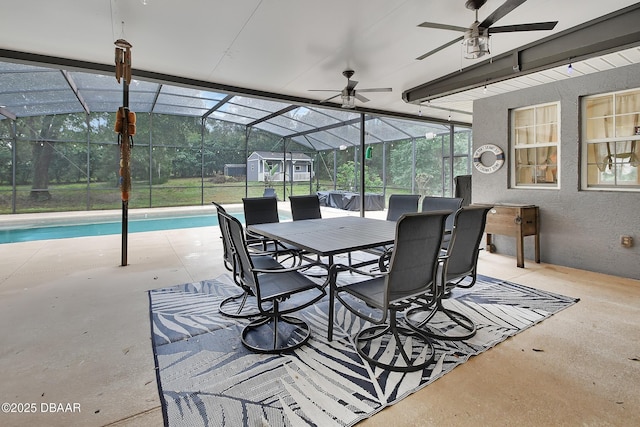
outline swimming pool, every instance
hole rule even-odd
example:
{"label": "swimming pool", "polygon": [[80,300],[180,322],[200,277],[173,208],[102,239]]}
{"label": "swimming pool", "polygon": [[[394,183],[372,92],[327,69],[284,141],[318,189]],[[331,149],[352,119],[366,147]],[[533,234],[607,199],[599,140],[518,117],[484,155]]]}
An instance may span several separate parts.
{"label": "swimming pool", "polygon": [[[82,224],[69,224],[50,226],[41,226],[26,228],[0,229],[0,244],[31,241],[36,240],[59,239],[67,238],[121,234],[123,224],[119,221]],[[195,215],[175,217],[132,219],[128,220],[128,229],[130,233],[199,227],[214,226],[218,225],[217,214]],[[233,216],[244,222],[244,215],[240,213],[232,213]]]}

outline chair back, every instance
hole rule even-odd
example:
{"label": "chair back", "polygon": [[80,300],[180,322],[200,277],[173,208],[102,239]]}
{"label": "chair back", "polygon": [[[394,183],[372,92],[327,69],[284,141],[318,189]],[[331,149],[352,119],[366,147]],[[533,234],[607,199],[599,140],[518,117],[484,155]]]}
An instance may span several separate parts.
{"label": "chair back", "polygon": [[463,199],[463,206],[467,206],[471,204],[472,196],[472,175],[459,175],[454,178],[454,196]]}
{"label": "chair back", "polygon": [[238,219],[226,213],[219,213],[223,218],[223,225],[227,230],[235,257],[234,270],[234,278],[240,286],[248,289],[259,298],[257,283],[257,278],[253,270],[254,266],[248,251],[246,241],[244,229],[242,225]]}
{"label": "chair back", "polygon": [[221,233],[223,248],[223,258],[225,265],[226,269],[232,270],[234,265],[233,256],[233,252],[230,237],[227,228],[225,225],[226,218],[221,214],[226,214],[226,210],[222,206],[215,202],[211,202],[213,203],[217,210],[218,223]]}
{"label": "chair back", "polygon": [[436,212],[404,214],[397,222],[394,248],[389,265],[389,272],[386,277],[387,297],[387,303],[422,294],[428,289],[435,289],[439,263],[440,245],[443,233],[445,220],[450,211],[440,211]]}
{"label": "chair back", "polygon": [[415,194],[406,195],[402,194],[392,194],[389,199],[387,218],[388,221],[397,221],[404,213],[414,213],[418,212],[418,202],[421,195]]}
{"label": "chair back", "polygon": [[446,281],[450,281],[470,275],[473,275],[475,281],[475,272],[482,238],[486,222],[487,214],[491,207],[481,206],[467,206],[457,211],[454,218],[454,226],[451,241],[447,250],[448,258],[446,272]]}
{"label": "chair back", "polygon": [[318,195],[309,195],[291,196],[289,197],[291,209],[292,217],[294,221],[298,220],[317,219],[321,218],[320,201]]}
{"label": "chair back", "polygon": [[274,223],[279,222],[277,199],[273,197],[251,197],[251,198],[242,198],[245,218],[245,223],[247,226],[251,225],[267,223]]}
{"label": "chair back", "polygon": [[462,198],[439,197],[433,196],[425,196],[422,201],[422,212],[436,211],[443,210],[448,210],[452,212],[452,214],[448,216],[445,225],[445,230],[452,230],[454,219],[454,213],[462,206],[463,200]]}

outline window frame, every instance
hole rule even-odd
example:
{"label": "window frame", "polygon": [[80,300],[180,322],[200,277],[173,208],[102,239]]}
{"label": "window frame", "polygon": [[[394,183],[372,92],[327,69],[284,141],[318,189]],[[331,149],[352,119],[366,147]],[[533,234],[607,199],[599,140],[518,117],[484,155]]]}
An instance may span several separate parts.
{"label": "window frame", "polygon": [[[635,153],[640,153],[640,135],[638,127],[640,127],[640,87],[628,89],[584,96],[580,98],[580,112],[581,116],[580,137],[580,190],[586,191],[640,192],[640,170],[636,170],[637,178],[637,184],[618,184],[617,171],[613,173],[614,183],[610,184],[605,183],[589,184],[589,177],[590,166],[589,161],[589,144],[616,143],[615,149],[621,143],[635,141],[636,146]],[[587,106],[590,100],[610,97],[611,109],[610,114],[601,115],[602,119],[612,118],[611,128],[615,134],[612,137],[588,138],[590,119],[596,119],[601,116],[588,116]],[[617,98],[628,93],[638,92],[638,105],[637,110],[633,113],[618,111],[618,105]],[[635,134],[629,135],[616,136],[615,133],[618,132],[618,119],[624,116],[631,116],[636,114],[637,120]],[[614,164],[623,164],[627,159],[622,158],[621,162],[614,162]],[[637,164],[636,169],[640,168]]]}
{"label": "window frame", "polygon": [[[561,185],[561,101],[554,101],[545,103],[530,105],[512,109],[510,111],[510,135],[509,154],[510,180],[511,188],[545,190],[559,190]],[[554,146],[556,150],[555,175],[555,182],[543,182],[517,183],[518,173],[518,169],[516,151],[523,149],[534,149]],[[543,143],[535,142],[537,138],[535,134],[536,126],[542,125],[536,121],[538,111],[549,106],[556,106],[556,112],[555,122],[551,122],[546,124],[555,124],[555,141]],[[531,128],[534,133],[534,143],[528,144],[518,143],[518,139],[516,135],[517,130],[526,128],[527,127]],[[526,110],[533,110],[533,116],[532,123],[528,126],[516,127],[516,114]],[[541,165],[535,164],[531,167],[538,167]]]}

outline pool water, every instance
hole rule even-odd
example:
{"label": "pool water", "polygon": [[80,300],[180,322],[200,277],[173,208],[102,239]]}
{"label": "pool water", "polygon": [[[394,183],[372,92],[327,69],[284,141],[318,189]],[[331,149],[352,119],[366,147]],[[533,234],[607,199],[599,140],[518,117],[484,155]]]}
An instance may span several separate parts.
{"label": "pool water", "polygon": [[[110,222],[87,224],[76,224],[0,230],[0,244],[38,240],[54,239],[121,234],[122,230],[122,222]],[[188,216],[165,218],[128,219],[128,229],[130,233],[199,227],[214,226],[218,225],[217,215]],[[244,223],[244,214],[232,214],[240,220]]]}

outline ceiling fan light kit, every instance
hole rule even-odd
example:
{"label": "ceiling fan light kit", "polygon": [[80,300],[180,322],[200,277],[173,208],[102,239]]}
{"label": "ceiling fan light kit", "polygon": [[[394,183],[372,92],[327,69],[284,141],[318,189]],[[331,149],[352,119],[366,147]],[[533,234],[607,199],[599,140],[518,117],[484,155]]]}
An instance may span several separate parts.
{"label": "ceiling fan light kit", "polygon": [[350,109],[355,108],[355,96],[350,96],[348,92],[347,93],[344,89],[341,95],[342,101],[342,108],[348,108]]}
{"label": "ceiling fan light kit", "polygon": [[490,53],[489,46],[489,38],[488,29],[479,29],[477,21],[465,34],[465,36],[462,42],[463,54],[466,59],[476,59]]}

